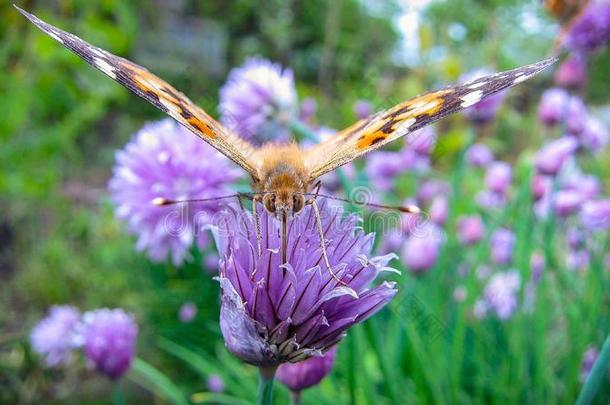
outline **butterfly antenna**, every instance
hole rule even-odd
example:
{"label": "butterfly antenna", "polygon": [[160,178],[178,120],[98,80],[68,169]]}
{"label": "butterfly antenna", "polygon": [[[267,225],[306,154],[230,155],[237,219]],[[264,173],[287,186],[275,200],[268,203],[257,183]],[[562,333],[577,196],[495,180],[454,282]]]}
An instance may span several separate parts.
{"label": "butterfly antenna", "polygon": [[307,195],[324,198],[332,200],[344,202],[356,205],[363,205],[374,208],[397,211],[410,214],[417,214],[421,213],[421,209],[415,205],[390,205],[375,203],[355,201],[353,200],[327,195],[308,193],[303,195]]}
{"label": "butterfly antenna", "polygon": [[177,204],[184,203],[194,203],[215,201],[224,199],[233,198],[246,198],[253,199],[257,193],[237,193],[235,194],[215,197],[195,199],[178,200],[174,200],[161,197],[157,197],[152,200],[152,204],[158,206],[164,206]]}

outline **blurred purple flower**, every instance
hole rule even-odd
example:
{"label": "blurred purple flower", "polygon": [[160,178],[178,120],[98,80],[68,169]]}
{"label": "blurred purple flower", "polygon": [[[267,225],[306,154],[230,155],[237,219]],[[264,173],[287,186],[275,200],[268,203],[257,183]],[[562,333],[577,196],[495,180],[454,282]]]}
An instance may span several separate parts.
{"label": "blurred purple flower", "polygon": [[486,210],[498,210],[504,207],[508,200],[506,196],[502,194],[487,190],[482,190],[476,194],[475,199],[477,205]]}
{"label": "blurred purple flower", "polygon": [[585,238],[582,231],[575,227],[570,227],[566,232],[566,239],[567,245],[570,250],[577,250],[581,249],[584,245]]}
{"label": "blurred purple flower", "polygon": [[596,197],[600,195],[601,189],[601,185],[599,180],[596,176],[592,175],[584,175],[580,173],[578,175],[572,176],[564,181],[561,187],[566,190],[572,190],[576,191],[581,194],[583,200],[591,199]]}
{"label": "blurred purple flower", "polygon": [[563,87],[577,89],[584,87],[587,81],[587,74],[586,57],[579,53],[573,53],[565,60],[564,60],[555,73],[554,79],[556,84]]}
{"label": "blurred purple flower", "polygon": [[561,88],[552,88],[544,91],[542,95],[538,110],[538,115],[541,122],[548,126],[554,126],[563,120],[567,111],[567,108],[570,97],[569,93],[565,90]]}
{"label": "blurred purple flower", "polygon": [[399,153],[387,151],[378,151],[367,158],[366,164],[364,171],[371,183],[374,184],[376,189],[385,192],[392,190],[394,186],[394,181],[397,176],[407,170],[403,156]]}
{"label": "blurred purple flower", "polygon": [[373,246],[374,235],[364,233],[357,225],[360,220],[355,214],[342,218],[340,207],[321,200],[320,210],[329,259],[335,273],[345,285],[338,283],[324,266],[319,238],[311,205],[306,207],[299,215],[289,221],[287,233],[287,263],[282,265],[280,222],[260,208],[262,231],[262,256],[258,257],[255,226],[250,214],[236,208],[228,208],[214,233],[221,258],[220,282],[222,290],[220,327],[228,350],[243,361],[262,367],[272,367],[288,361],[297,362],[321,354],[331,348],[344,337],[348,328],[372,316],[390,301],[397,292],[394,283],[385,282],[369,290],[369,285],[382,271],[396,271],[386,266],[396,256],[392,254],[379,257],[367,258]]}
{"label": "blurred purple flower", "polygon": [[566,217],[577,212],[580,208],[583,198],[582,194],[577,191],[573,190],[561,190],[556,193],[554,200],[554,207],[556,215],[560,217]]}
{"label": "blurred purple flower", "polygon": [[80,313],[78,309],[71,306],[63,305],[61,306],[54,306],[49,310],[49,314],[36,325],[31,332],[30,337],[30,342],[33,350],[44,358],[46,367],[55,367],[68,361],[71,351],[78,347],[78,341],[76,329],[80,317]]}
{"label": "blurred purple flower", "polygon": [[444,239],[443,231],[437,226],[430,222],[420,225],[407,239],[403,247],[402,254],[403,263],[414,273],[422,273],[427,271],[433,267],[437,262]]}
{"label": "blurred purple flower", "polygon": [[354,103],[353,110],[354,112],[358,118],[358,119],[362,119],[366,118],[371,115],[374,111],[373,112],[373,107],[371,103],[367,101],[363,100],[358,100]]}
{"label": "blurred purple flower", "polygon": [[518,272],[513,270],[496,274],[489,280],[484,290],[484,302],[487,309],[493,311],[499,319],[506,320],[510,318],[518,307],[517,295],[521,282],[520,276]]}
{"label": "blurred purple flower", "polygon": [[219,375],[215,374],[212,374],[208,376],[207,381],[207,385],[208,391],[215,393],[220,393],[224,392],[225,388],[225,385],[223,379]]}
{"label": "blurred purple flower", "polygon": [[284,138],[288,135],[290,122],[297,116],[297,97],[292,70],[258,57],[254,57],[246,60],[243,66],[232,69],[225,84],[220,90],[220,102],[221,122],[245,138],[255,138],[261,141],[271,139]]}
{"label": "blurred purple flower", "polygon": [[570,271],[574,271],[583,270],[587,269],[589,265],[590,259],[588,251],[584,249],[574,250],[569,251],[566,260],[566,266]]}
{"label": "blurred purple flower", "polygon": [[189,301],[180,306],[178,316],[180,321],[184,323],[188,323],[192,322],[195,318],[197,314],[197,306],[193,302]]}
{"label": "blurred purple flower", "polygon": [[207,253],[203,259],[203,263],[204,269],[208,274],[216,274],[218,273],[219,263],[219,258],[217,254],[212,252],[208,253]]}
{"label": "blurred purple flower", "polygon": [[453,297],[455,301],[459,303],[464,301],[467,297],[467,291],[466,287],[462,285],[458,285],[454,290],[453,293]]}
{"label": "blurred purple flower", "polygon": [[568,158],[575,152],[578,147],[578,141],[572,137],[566,136],[553,141],[538,151],[535,158],[535,163],[537,171],[542,174],[549,175],[556,175],[560,170]]}
{"label": "blurred purple flower", "polygon": [[310,122],[315,115],[317,111],[317,102],[315,98],[311,97],[307,97],[302,100],[300,107],[299,119],[304,122]]}
{"label": "blurred purple flower", "polygon": [[535,174],[532,180],[531,189],[532,193],[532,197],[536,202],[545,196],[545,194],[549,193],[551,189],[551,179],[545,176],[539,174]]}
{"label": "blurred purple flower", "polygon": [[511,263],[514,247],[516,240],[514,233],[506,228],[499,228],[491,235],[491,257],[493,262],[500,265],[506,265]]}
{"label": "blurred purple flower", "polygon": [[506,195],[512,180],[512,170],[510,165],[505,162],[494,162],[488,167],[485,178],[485,182],[488,189],[493,192],[502,195]]}
{"label": "blurred purple flower", "polygon": [[566,128],[569,134],[574,135],[579,135],[583,130],[587,121],[588,115],[587,107],[585,106],[584,102],[581,98],[576,96],[572,96],[569,100],[567,106],[565,120]]}
{"label": "blurred purple flower", "polygon": [[448,199],[444,196],[437,196],[433,201],[431,205],[429,210],[430,220],[439,226],[443,226],[448,216],[449,207],[448,206]]}
{"label": "blurred purple flower", "polygon": [[211,215],[218,208],[218,203],[212,203],[164,206],[156,206],[151,202],[158,197],[176,200],[211,197],[231,193],[230,183],[242,176],[240,170],[233,167],[227,159],[189,131],[170,118],[144,126],[122,150],[116,153],[116,162],[109,185],[111,197],[116,206],[116,216],[127,223],[129,231],[138,236],[137,250],[145,250],[152,261],[161,262],[169,257],[177,267],[190,257],[188,251],[194,241],[201,250],[209,244],[208,234],[200,228],[206,224],[206,215]]}
{"label": "blurred purple flower", "polygon": [[573,23],[565,41],[566,46],[571,50],[591,52],[607,44],[610,39],[610,2],[603,0],[601,1],[591,1],[585,10],[580,15],[574,24]]}
{"label": "blurred purple flower", "polygon": [[583,355],[581,362],[580,373],[579,378],[581,383],[584,383],[589,375],[599,355],[598,349],[594,346],[589,346]]}
{"label": "blurred purple flower", "polygon": [[303,390],[319,384],[323,378],[327,376],[332,370],[336,356],[336,345],[321,356],[313,356],[306,360],[296,363],[284,363],[278,368],[276,376],[278,380],[289,388],[292,392],[297,393]]}
{"label": "blurred purple flower", "polygon": [[406,136],[405,146],[403,147],[403,151],[407,150],[412,151],[419,155],[423,157],[427,157],[432,151],[436,143],[436,138],[437,136],[434,127],[428,126],[421,129],[415,131],[411,133]]}
{"label": "blurred purple flower", "polygon": [[485,226],[480,216],[476,215],[470,215],[472,216],[459,217],[457,224],[457,230],[458,238],[462,244],[467,245],[472,245],[476,243],[482,239],[484,235],[485,230]]}
{"label": "blurred purple flower", "polygon": [[[464,110],[464,115],[472,122],[480,124],[488,122],[494,118],[505,96],[506,91],[502,91],[486,98],[479,102]],[[494,72],[488,69],[476,69],[478,70],[471,71],[461,76],[460,82],[467,83],[487,75],[493,74]]]}
{"label": "blurred purple flower", "polygon": [[545,258],[543,254],[537,251],[532,253],[530,260],[530,265],[532,281],[536,284],[540,281],[543,272],[546,264]]}
{"label": "blurred purple flower", "polygon": [[451,186],[446,182],[441,180],[435,179],[431,179],[422,183],[418,189],[416,201],[417,199],[417,204],[424,206],[428,204],[432,201],[434,197],[441,195],[446,195],[450,192]]}
{"label": "blurred purple flower", "polygon": [[483,265],[478,266],[475,272],[478,280],[484,280],[490,276],[491,274],[491,268],[487,265],[483,264]]}
{"label": "blurred purple flower", "polygon": [[118,380],[129,368],[135,355],[135,345],[138,332],[138,328],[132,316],[120,309],[111,309],[104,308],[86,312],[83,316],[82,334],[85,354],[87,358],[97,370],[112,380]]}
{"label": "blurred purple flower", "polygon": [[609,141],[609,136],[607,127],[598,119],[594,117],[588,116],[584,124],[583,129],[579,137],[583,146],[592,153],[597,153],[606,147]]}
{"label": "blurred purple flower", "polygon": [[477,167],[485,167],[491,163],[494,158],[493,153],[487,146],[483,144],[477,143],[469,147],[466,153],[466,158],[470,165]]}
{"label": "blurred purple flower", "polygon": [[400,251],[405,240],[406,236],[401,229],[393,229],[384,234],[378,249],[378,253],[382,255],[388,254],[393,252]]}
{"label": "blurred purple flower", "polygon": [[585,228],[591,231],[602,231],[610,228],[610,199],[603,199],[601,200],[594,200],[585,202],[582,206],[580,213],[580,222]]}

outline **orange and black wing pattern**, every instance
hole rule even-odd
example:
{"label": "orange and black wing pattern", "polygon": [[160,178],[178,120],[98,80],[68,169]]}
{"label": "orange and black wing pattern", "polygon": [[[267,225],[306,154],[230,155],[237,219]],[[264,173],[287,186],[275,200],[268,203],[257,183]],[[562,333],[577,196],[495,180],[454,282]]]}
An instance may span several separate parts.
{"label": "orange and black wing pattern", "polygon": [[216,149],[250,173],[255,179],[258,175],[257,167],[252,158],[255,151],[254,147],[237,135],[233,133],[223,126],[190,100],[182,93],[144,68],[136,64],[90,44],[76,36],[46,23],[35,16],[15,6],[20,12],[45,33],[75,53],[87,62],[153,105],[178,121]]}
{"label": "orange and black wing pattern", "polygon": [[312,180],[375,149],[424,127],[448,115],[469,107],[498,92],[525,81],[553,64],[558,59],[550,58],[537,63],[479,78],[464,84],[451,86],[415,97],[386,110],[359,121],[327,140],[315,145],[306,151],[306,164]]}

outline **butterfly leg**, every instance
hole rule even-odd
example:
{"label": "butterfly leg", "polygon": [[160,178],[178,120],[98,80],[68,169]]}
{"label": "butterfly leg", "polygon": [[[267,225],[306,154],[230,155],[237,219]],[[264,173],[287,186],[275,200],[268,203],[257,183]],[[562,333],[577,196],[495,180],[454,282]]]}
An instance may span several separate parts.
{"label": "butterfly leg", "polygon": [[257,243],[257,247],[258,257],[262,256],[262,235],[260,219],[258,214],[257,207],[257,202],[262,203],[262,199],[259,195],[255,195],[252,200],[252,213],[253,219],[255,223],[255,228]]}
{"label": "butterfly leg", "polygon": [[[339,284],[351,289],[348,285],[339,278],[333,271],[331,267],[327,252],[325,239],[324,236],[324,232],[319,209],[317,202],[313,197],[305,202],[306,205],[311,205],[314,211],[314,215],[317,229],[319,234],[320,241],[320,245],[322,252],[323,259],[325,263],[327,270],[330,274],[333,279]],[[355,292],[351,295],[357,296]]]}

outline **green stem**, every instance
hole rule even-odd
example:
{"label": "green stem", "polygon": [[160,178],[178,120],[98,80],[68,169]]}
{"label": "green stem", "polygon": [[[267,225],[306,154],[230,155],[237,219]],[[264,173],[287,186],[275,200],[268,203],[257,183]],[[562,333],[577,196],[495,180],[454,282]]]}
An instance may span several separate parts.
{"label": "green stem", "polygon": [[301,122],[297,120],[292,120],[289,125],[290,129],[301,138],[317,143],[319,142],[318,137],[308,126]]}
{"label": "green stem", "polygon": [[259,370],[260,379],[259,380],[259,385],[256,404],[259,405],[270,405],[273,403],[272,399],[274,378],[277,367],[260,367]]}
{"label": "green stem", "polygon": [[113,391],[112,402],[113,405],[124,405],[125,402],[124,399],[121,387],[120,386],[120,380],[115,382]]}
{"label": "green stem", "polygon": [[606,377],[606,373],[610,360],[610,333],[606,339],[599,355],[594,364],[592,369],[587,378],[584,384],[575,405],[586,405],[591,404],[603,381]]}
{"label": "green stem", "polygon": [[291,391],[291,399],[292,405],[300,405],[301,403],[301,392],[299,391]]}

